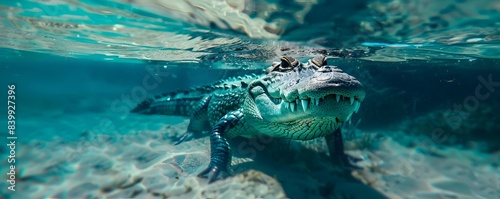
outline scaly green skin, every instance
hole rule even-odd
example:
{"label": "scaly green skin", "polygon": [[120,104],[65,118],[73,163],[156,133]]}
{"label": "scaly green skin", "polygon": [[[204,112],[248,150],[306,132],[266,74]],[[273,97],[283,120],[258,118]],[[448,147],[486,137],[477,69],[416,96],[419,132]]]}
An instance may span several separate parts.
{"label": "scaly green skin", "polygon": [[359,81],[335,67],[327,65],[325,57],[319,56],[303,64],[290,57],[284,57],[266,70],[266,74],[259,76],[255,75],[228,79],[209,86],[195,88],[188,91],[170,93],[147,100],[138,105],[132,112],[147,114],[182,115],[191,116],[188,132],[180,139],[179,143],[202,131],[211,130],[211,160],[209,165],[199,176],[208,175],[210,183],[223,171],[228,171],[231,158],[229,145],[226,140],[239,136],[249,138],[253,138],[263,135],[271,137],[304,140],[325,137],[332,156],[336,156],[337,162],[348,166],[350,162],[343,152],[343,145],[339,126],[341,122],[349,120],[353,113],[358,111],[360,104],[365,97],[365,93]]}

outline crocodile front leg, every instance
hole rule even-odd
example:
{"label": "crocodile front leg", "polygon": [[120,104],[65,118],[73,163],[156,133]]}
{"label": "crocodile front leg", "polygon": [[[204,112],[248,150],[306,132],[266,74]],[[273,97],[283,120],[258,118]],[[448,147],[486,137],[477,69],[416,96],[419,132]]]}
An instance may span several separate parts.
{"label": "crocodile front leg", "polygon": [[209,95],[201,99],[191,116],[189,125],[188,126],[187,131],[173,144],[176,145],[191,140],[197,137],[206,128],[209,129],[210,126],[208,122],[207,113],[208,105],[212,97],[213,96]]}
{"label": "crocodile front leg", "polygon": [[340,128],[337,128],[333,133],[326,136],[325,137],[326,142],[329,150],[331,160],[337,165],[341,165],[343,167],[347,169],[362,169],[362,168],[353,164],[353,162],[356,162],[361,160],[361,159],[349,156],[348,155],[344,153],[344,147],[342,135],[341,130]]}
{"label": "crocodile front leg", "polygon": [[230,171],[231,156],[230,147],[225,137],[228,128],[232,128],[236,126],[239,121],[243,118],[243,114],[241,110],[237,110],[228,113],[224,116],[213,126],[210,138],[211,154],[209,166],[198,175],[199,177],[203,177],[208,174],[209,183],[213,182],[221,173],[221,172],[225,172],[229,173]]}

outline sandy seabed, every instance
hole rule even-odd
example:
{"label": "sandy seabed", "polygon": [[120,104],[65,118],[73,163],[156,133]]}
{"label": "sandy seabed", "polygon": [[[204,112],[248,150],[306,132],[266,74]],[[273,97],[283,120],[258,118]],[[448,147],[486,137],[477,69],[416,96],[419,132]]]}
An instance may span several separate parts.
{"label": "sandy seabed", "polygon": [[[268,145],[256,144],[257,157],[253,160],[242,158],[233,158],[234,175],[211,184],[195,175],[207,166],[209,159],[209,139],[205,137],[173,146],[173,140],[185,132],[189,120],[183,119],[181,123],[168,125],[169,117],[133,115],[121,119],[112,133],[103,134],[85,126],[94,126],[99,120],[94,118],[114,117],[111,113],[100,115],[96,113],[83,116],[59,117],[46,128],[39,128],[35,134],[49,136],[59,128],[70,125],[74,128],[75,139],[60,137],[42,140],[33,138],[31,141],[19,144],[17,149],[16,192],[9,191],[5,180],[1,181],[2,193],[7,198],[483,198],[487,199],[500,198],[500,186],[499,155],[483,154],[478,152],[450,147],[438,147],[424,137],[415,137],[405,136],[403,132],[366,132],[350,129],[351,136],[346,136],[347,153],[364,159],[357,164],[365,169],[344,173],[329,161],[325,143],[321,138],[305,142],[295,141],[275,141]],[[33,126],[47,126],[46,120],[37,118],[25,122]],[[1,161],[1,173],[8,173],[8,161]]]}

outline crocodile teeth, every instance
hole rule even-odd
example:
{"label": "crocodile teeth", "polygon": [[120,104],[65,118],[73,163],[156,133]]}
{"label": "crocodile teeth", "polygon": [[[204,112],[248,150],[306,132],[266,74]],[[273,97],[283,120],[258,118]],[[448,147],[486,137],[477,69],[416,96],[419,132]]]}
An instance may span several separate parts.
{"label": "crocodile teeth", "polygon": [[350,97],[350,104],[352,105],[354,101],[354,97]]}
{"label": "crocodile teeth", "polygon": [[356,101],[355,103],[354,101],[354,111],[356,114],[359,110],[360,106],[360,102]]}
{"label": "crocodile teeth", "polygon": [[304,113],[308,108],[308,100],[302,99],[301,102]]}
{"label": "crocodile teeth", "polygon": [[351,114],[349,114],[346,120],[347,121],[349,121],[351,118],[353,114],[352,112]]}
{"label": "crocodile teeth", "polygon": [[293,113],[295,110],[295,105],[297,105],[293,102],[290,103],[290,108]]}
{"label": "crocodile teeth", "polygon": [[284,105],[286,109],[289,109],[290,107],[290,103],[285,101],[284,100]]}
{"label": "crocodile teeth", "polygon": [[311,104],[313,104],[317,106],[319,105],[319,98],[317,99],[313,99],[313,97],[311,100]]}
{"label": "crocodile teeth", "polygon": [[340,95],[336,95],[336,101],[339,102],[340,100]]}

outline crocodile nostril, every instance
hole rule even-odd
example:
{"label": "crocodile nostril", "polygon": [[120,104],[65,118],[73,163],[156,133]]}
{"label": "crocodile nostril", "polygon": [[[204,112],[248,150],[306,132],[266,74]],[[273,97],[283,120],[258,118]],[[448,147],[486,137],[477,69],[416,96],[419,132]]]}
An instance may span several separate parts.
{"label": "crocodile nostril", "polygon": [[343,73],[343,71],[337,67],[336,66],[332,66],[328,65],[326,66],[324,66],[318,69],[317,72],[324,73],[334,72]]}
{"label": "crocodile nostril", "polygon": [[334,68],[335,67],[329,66],[324,66],[320,68],[319,67],[318,72],[332,72]]}
{"label": "crocodile nostril", "polygon": [[333,74],[331,73],[323,72],[325,73],[320,73],[316,75],[315,76],[315,80],[320,81],[330,81],[330,80],[335,78]]}

